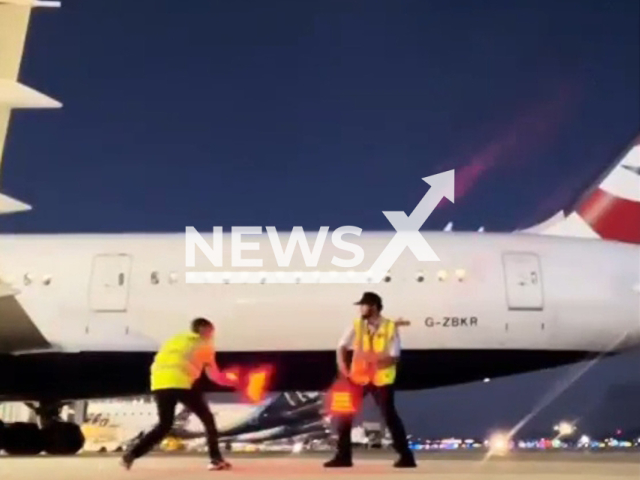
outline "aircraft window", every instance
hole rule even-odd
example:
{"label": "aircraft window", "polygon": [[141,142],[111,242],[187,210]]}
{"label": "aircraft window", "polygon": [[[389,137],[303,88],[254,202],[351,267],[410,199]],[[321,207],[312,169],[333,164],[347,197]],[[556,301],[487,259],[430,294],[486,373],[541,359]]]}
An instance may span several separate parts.
{"label": "aircraft window", "polygon": [[456,273],[456,277],[457,277],[459,281],[463,281],[466,275],[466,271],[463,269],[457,269],[455,273]]}
{"label": "aircraft window", "polygon": [[29,285],[32,283],[32,279],[31,275],[27,273],[27,274],[24,275],[23,279],[24,285]]}
{"label": "aircraft window", "polygon": [[118,276],[118,284],[119,286],[123,286],[124,285],[125,277],[124,273],[120,273]]}
{"label": "aircraft window", "polygon": [[444,270],[440,270],[438,273],[438,280],[441,281],[445,281],[447,277],[447,272]]}
{"label": "aircraft window", "polygon": [[43,278],[43,284],[46,285],[50,285],[52,279],[51,275],[45,275]]}
{"label": "aircraft window", "polygon": [[151,274],[151,282],[154,286],[155,285],[159,284],[159,274],[157,271],[153,271]]}
{"label": "aircraft window", "polygon": [[384,277],[384,281],[387,283],[391,281],[391,278],[390,274],[388,274]]}
{"label": "aircraft window", "polygon": [[169,282],[170,284],[174,284],[177,283],[178,279],[177,273],[173,272],[171,272],[169,276]]}
{"label": "aircraft window", "polygon": [[419,272],[416,276],[416,281],[419,282],[423,282],[425,278],[424,274],[423,272]]}

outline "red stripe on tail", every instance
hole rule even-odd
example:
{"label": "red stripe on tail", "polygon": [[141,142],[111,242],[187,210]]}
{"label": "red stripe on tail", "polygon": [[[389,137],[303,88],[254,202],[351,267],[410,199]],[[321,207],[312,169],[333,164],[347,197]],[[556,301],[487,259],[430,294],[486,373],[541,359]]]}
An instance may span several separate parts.
{"label": "red stripe on tail", "polygon": [[604,239],[636,244],[640,244],[640,202],[625,199],[614,196],[598,188],[577,210],[578,214]]}

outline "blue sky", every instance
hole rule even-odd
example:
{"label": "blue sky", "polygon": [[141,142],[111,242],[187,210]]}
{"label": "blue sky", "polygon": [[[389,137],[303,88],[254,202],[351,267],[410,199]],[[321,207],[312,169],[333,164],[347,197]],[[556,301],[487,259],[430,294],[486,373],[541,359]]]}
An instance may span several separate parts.
{"label": "blue sky", "polygon": [[[458,229],[510,230],[540,221],[571,203],[613,160],[640,129],[640,8],[637,2],[575,0],[397,1],[212,1],[208,2],[67,0],[59,11],[41,10],[34,12],[21,73],[21,81],[65,103],[59,111],[17,111],[11,125],[2,171],[2,191],[34,206],[33,212],[2,218],[1,232],[63,232],[182,231],[186,224],[209,230],[213,225],[274,225],[279,228],[356,225],[366,230],[390,228],[381,210],[411,210],[427,190],[422,177],[456,168],[456,203],[437,209],[424,228],[440,229],[452,220]],[[531,401],[535,393],[557,377],[559,371],[474,387],[457,387],[407,400],[407,415],[425,419],[421,428],[463,428],[484,429],[486,424],[519,415],[495,400],[501,397]],[[619,376],[640,382],[639,361],[633,359],[588,373],[575,398],[589,390],[594,396]],[[478,397],[491,414],[471,414]],[[424,414],[428,405],[437,415]]]}

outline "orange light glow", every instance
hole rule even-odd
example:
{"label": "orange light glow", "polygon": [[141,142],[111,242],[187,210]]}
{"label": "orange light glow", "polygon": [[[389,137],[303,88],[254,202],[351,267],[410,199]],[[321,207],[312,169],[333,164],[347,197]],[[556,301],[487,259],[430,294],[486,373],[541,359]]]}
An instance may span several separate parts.
{"label": "orange light glow", "polygon": [[237,366],[230,367],[222,371],[224,376],[235,383],[235,388],[240,395],[243,402],[255,404],[261,403],[265,398],[269,390],[274,371],[272,366],[268,365],[262,365],[254,368],[245,368]]}
{"label": "orange light glow", "polygon": [[362,397],[361,391],[358,387],[347,380],[341,379],[334,383],[327,393],[326,398],[326,409],[330,415],[334,416],[353,415],[357,414],[360,408]]}
{"label": "orange light glow", "polygon": [[242,393],[243,397],[246,402],[255,404],[260,403],[263,401],[269,389],[270,384],[273,372],[273,368],[271,366],[265,365],[249,371],[247,373],[242,386]]}

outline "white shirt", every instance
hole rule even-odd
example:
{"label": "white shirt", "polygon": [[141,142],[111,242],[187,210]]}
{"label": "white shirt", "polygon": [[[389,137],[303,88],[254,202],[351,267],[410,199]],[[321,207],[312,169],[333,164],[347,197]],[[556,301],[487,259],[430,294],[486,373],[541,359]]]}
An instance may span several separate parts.
{"label": "white shirt", "polygon": [[[339,342],[338,348],[352,348],[355,336],[355,329],[352,322],[351,325],[347,328]],[[400,357],[401,348],[400,337],[398,333],[397,327],[396,327],[389,351],[389,355],[396,358]],[[373,325],[365,321],[365,324],[370,334],[374,334],[377,329],[378,325]]]}

